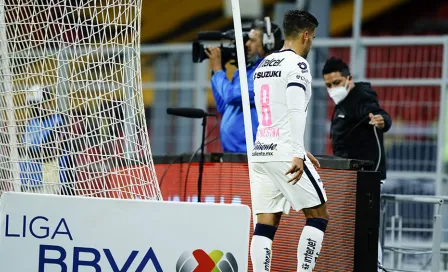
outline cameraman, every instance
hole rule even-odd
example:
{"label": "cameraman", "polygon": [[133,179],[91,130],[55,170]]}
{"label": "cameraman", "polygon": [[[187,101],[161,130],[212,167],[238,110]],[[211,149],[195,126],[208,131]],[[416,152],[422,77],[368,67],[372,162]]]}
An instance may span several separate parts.
{"label": "cameraman", "polygon": [[70,129],[64,116],[55,112],[56,106],[56,100],[47,88],[43,86],[35,85],[26,94],[27,108],[30,114],[29,118],[25,126],[25,130],[22,137],[23,146],[19,152],[21,156],[19,166],[21,171],[20,176],[22,183],[22,191],[29,192],[36,192],[52,194],[75,195],[74,184],[73,162],[71,146],[71,141],[67,138],[69,134],[67,129]]}
{"label": "cameraman", "polygon": [[[376,92],[371,87],[370,83],[364,82],[354,82],[347,64],[340,59],[334,57],[327,60],[323,68],[322,73],[329,95],[335,103],[335,107],[332,116],[330,133],[332,141],[333,154],[338,157],[373,161],[374,163],[373,167],[365,170],[372,170],[381,172],[382,183],[386,178],[386,162],[383,138],[383,134],[390,129],[392,122],[391,118],[387,112],[380,107]],[[378,250],[378,262],[381,267],[382,257],[381,247],[379,243]]]}
{"label": "cameraman", "polygon": [[[239,73],[237,69],[234,74],[231,81],[227,80],[225,69],[222,64],[220,47],[210,47],[205,51],[210,61],[212,72],[212,76],[211,80],[212,90],[218,112],[222,115],[220,130],[220,135],[222,146],[224,152],[241,153],[246,153],[246,148],[245,133]],[[245,44],[246,48],[247,74],[248,87],[251,110],[252,128],[254,141],[258,125],[258,122],[254,99],[253,78],[253,74],[256,68],[266,55],[282,47],[282,36],[280,28],[276,25],[270,23],[269,17],[265,17],[265,21],[259,20],[255,20],[249,33],[249,39]]]}

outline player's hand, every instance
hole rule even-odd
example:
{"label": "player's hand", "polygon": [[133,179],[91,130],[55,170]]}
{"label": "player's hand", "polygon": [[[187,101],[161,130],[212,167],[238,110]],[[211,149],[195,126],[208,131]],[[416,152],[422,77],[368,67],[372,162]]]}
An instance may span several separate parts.
{"label": "player's hand", "polygon": [[208,47],[205,51],[205,52],[209,59],[212,70],[215,72],[222,70],[221,51],[219,47]]}
{"label": "player's hand", "polygon": [[291,174],[295,174],[287,181],[290,183],[294,185],[295,184],[299,181],[303,173],[303,168],[304,170],[303,163],[303,159],[296,157],[294,157],[291,163],[291,168],[284,174],[286,175]]}
{"label": "player's hand", "polygon": [[307,155],[310,160],[314,166],[316,168],[320,168],[320,164],[318,160],[309,152],[307,152]]}
{"label": "player's hand", "polygon": [[380,129],[383,129],[385,125],[384,120],[384,119],[381,114],[375,115],[371,113],[369,115],[370,120],[369,124],[374,125],[376,127]]}

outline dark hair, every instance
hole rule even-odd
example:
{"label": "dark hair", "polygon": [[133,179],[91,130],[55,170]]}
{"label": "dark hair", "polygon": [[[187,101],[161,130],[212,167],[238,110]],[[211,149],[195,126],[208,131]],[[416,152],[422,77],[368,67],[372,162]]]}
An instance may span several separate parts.
{"label": "dark hair", "polygon": [[340,72],[342,76],[348,76],[350,75],[350,71],[348,66],[345,62],[340,59],[335,57],[331,57],[331,58],[327,60],[322,70],[322,75],[329,74],[335,72]]}
{"label": "dark hair", "polygon": [[314,30],[319,24],[317,19],[313,15],[306,11],[298,10],[290,10],[285,13],[284,17],[283,24],[284,33],[285,37],[292,37],[296,36],[301,32],[305,30]]}

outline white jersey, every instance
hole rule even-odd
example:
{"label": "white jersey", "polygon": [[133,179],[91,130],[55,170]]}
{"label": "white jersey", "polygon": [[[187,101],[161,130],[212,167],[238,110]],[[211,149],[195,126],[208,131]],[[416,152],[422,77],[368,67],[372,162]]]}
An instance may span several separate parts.
{"label": "white jersey", "polygon": [[289,161],[294,157],[305,157],[305,151],[303,138],[305,129],[308,104],[312,94],[311,83],[312,79],[307,61],[292,50],[288,49],[273,53],[264,59],[259,65],[254,73],[254,82],[255,100],[259,124],[257,132],[256,139],[252,153],[252,162]]}

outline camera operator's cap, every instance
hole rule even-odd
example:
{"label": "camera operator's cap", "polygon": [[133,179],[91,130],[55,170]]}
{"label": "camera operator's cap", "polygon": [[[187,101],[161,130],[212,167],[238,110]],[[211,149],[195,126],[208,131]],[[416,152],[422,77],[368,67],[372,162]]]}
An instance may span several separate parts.
{"label": "camera operator's cap", "polygon": [[39,85],[33,85],[26,93],[26,102],[29,104],[41,103],[42,102],[48,98],[48,94],[46,93],[45,88]]}

